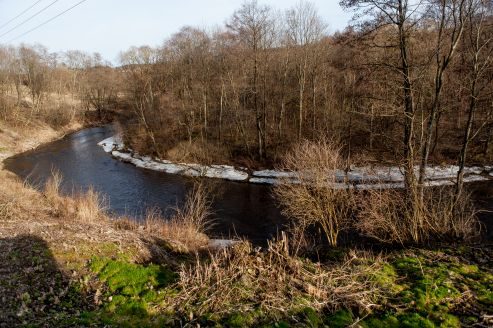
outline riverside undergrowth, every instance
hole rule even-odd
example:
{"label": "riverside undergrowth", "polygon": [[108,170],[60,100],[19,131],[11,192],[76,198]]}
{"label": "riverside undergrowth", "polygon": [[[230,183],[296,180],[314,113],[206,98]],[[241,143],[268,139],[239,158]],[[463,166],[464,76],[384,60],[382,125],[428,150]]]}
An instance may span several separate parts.
{"label": "riverside undergrowth", "polygon": [[[284,263],[269,273],[271,281],[260,271],[274,265],[267,259],[277,256],[274,249],[258,252],[254,250],[236,249],[217,254],[203,254],[198,258],[184,262],[181,268],[150,264],[135,264],[123,259],[93,258],[88,265],[95,276],[105,287],[99,310],[84,313],[84,322],[88,324],[97,322],[111,325],[172,326],[193,325],[223,327],[346,327],[351,325],[362,327],[460,327],[466,325],[490,325],[493,311],[493,279],[491,258],[483,257],[483,263],[477,262],[472,255],[474,248],[464,247],[460,251],[449,248],[431,250],[415,249],[393,251],[382,257],[341,248],[344,258],[328,258],[325,264],[314,262],[306,258],[290,258],[291,264]],[[316,286],[308,277],[324,279],[325,285]],[[330,289],[331,294],[323,294]]]}

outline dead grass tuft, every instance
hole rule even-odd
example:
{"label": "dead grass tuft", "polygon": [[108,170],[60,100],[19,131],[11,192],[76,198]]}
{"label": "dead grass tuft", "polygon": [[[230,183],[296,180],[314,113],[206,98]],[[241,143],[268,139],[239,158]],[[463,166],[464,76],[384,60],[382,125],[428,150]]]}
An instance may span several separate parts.
{"label": "dead grass tuft", "polygon": [[181,209],[176,209],[176,214],[172,220],[178,224],[184,225],[199,233],[205,233],[210,227],[212,223],[210,217],[212,213],[210,210],[211,203],[208,196],[208,188],[203,183],[197,182],[191,192],[187,195],[187,199],[183,208]]}
{"label": "dead grass tuft", "polygon": [[90,187],[87,192],[78,194],[74,199],[75,205],[75,216],[77,220],[83,223],[94,223],[106,219],[105,211],[107,207],[105,199],[97,192],[91,187]]}
{"label": "dead grass tuft", "polygon": [[85,192],[81,192],[71,197],[66,197],[60,194],[60,189],[63,178],[59,172],[54,170],[45,185],[44,195],[59,215],[72,220],[82,223],[96,223],[107,219],[105,212],[106,208],[107,208],[105,199],[91,187]]}
{"label": "dead grass tuft", "polygon": [[51,175],[51,176],[47,181],[45,184],[44,193],[45,196],[51,204],[55,205],[59,205],[61,201],[60,189],[63,178],[60,172],[56,170],[52,170]]}
{"label": "dead grass tuft", "polygon": [[7,219],[7,220],[13,217],[13,210],[14,204],[12,200],[8,201],[2,200],[4,201],[0,201],[0,220],[4,220]]}
{"label": "dead grass tuft", "polygon": [[288,238],[284,235],[280,240],[269,243],[268,251],[255,250],[249,242],[241,242],[232,247],[210,255],[210,259],[203,261],[198,257],[195,264],[181,267],[179,286],[181,290],[174,305],[177,312],[192,313],[197,317],[211,312],[219,316],[231,313],[248,313],[258,309],[262,312],[281,317],[305,307],[309,307],[319,310],[326,308],[333,310],[341,308],[358,308],[363,311],[370,311],[374,306],[375,297],[380,293],[377,287],[371,279],[371,272],[377,270],[377,264],[363,266],[359,264],[370,262],[358,257],[355,252],[341,264],[329,267],[293,256],[289,248]]}
{"label": "dead grass tuft", "polygon": [[432,240],[463,240],[467,241],[476,238],[480,231],[480,225],[469,195],[463,193],[460,197],[456,196],[451,188],[444,187],[440,188],[432,188],[425,190],[422,204],[418,206],[410,200],[406,198],[404,193],[396,190],[369,190],[361,195],[365,197],[359,202],[360,206],[356,227],[361,233],[386,243],[397,243],[404,244],[420,242],[426,242]]}

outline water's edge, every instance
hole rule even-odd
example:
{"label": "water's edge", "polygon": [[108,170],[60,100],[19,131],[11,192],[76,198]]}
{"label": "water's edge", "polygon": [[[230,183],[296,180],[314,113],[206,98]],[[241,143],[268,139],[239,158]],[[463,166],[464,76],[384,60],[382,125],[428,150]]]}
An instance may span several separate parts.
{"label": "water's edge", "polygon": [[[177,163],[170,161],[141,155],[125,147],[120,138],[115,135],[98,143],[104,150],[120,161],[132,164],[139,168],[179,175],[193,177],[202,177],[257,184],[273,185],[281,183],[302,183],[307,179],[301,179],[300,172],[290,172],[274,170],[268,170],[250,171],[245,168],[240,168],[228,165],[204,165],[192,163]],[[362,190],[375,189],[395,189],[404,188],[404,178],[403,169],[399,167],[354,167],[349,171],[337,170],[333,173],[334,179],[330,179],[330,187],[338,189],[353,188]],[[430,187],[452,185],[456,183],[459,167],[454,165],[446,166],[431,166],[426,169],[426,185]],[[464,170],[464,183],[493,180],[493,166],[480,166],[466,167]],[[416,173],[420,169],[416,167]]]}
{"label": "water's edge", "polygon": [[[148,209],[158,208],[166,217],[172,215],[175,208],[183,205],[187,194],[193,186],[194,180],[188,177],[141,169],[135,166],[117,160],[105,153],[98,143],[114,134],[113,126],[109,125],[84,129],[20,154],[5,159],[4,167],[41,191],[45,183],[50,177],[53,170],[58,170],[63,177],[61,192],[69,196],[92,187],[106,198],[110,215],[116,217],[131,217],[141,221]],[[214,225],[207,233],[213,239],[226,240],[240,238],[261,242],[273,237],[281,230],[285,220],[268,186],[246,184],[216,179],[205,182],[213,188],[212,205]]]}

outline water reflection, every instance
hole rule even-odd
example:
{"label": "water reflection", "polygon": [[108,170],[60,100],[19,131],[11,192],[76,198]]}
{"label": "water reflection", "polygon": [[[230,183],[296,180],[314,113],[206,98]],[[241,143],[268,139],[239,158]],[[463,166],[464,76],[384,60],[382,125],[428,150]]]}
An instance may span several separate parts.
{"label": "water reflection", "polygon": [[[65,193],[70,193],[74,190],[86,190],[90,185],[109,199],[110,211],[117,215],[128,215],[141,218],[148,208],[157,206],[169,215],[173,208],[182,204],[185,196],[194,182],[189,178],[139,169],[131,165],[114,160],[99,147],[97,143],[113,134],[112,126],[87,129],[68,136],[64,139],[41,147],[34,151],[19,155],[6,161],[6,168],[40,187],[50,176],[52,169],[59,170],[64,178],[61,190]],[[259,241],[275,236],[283,220],[267,186],[263,186],[214,180],[208,180],[218,193],[214,198],[213,207],[216,225],[210,233],[216,237],[225,237],[236,235]]]}

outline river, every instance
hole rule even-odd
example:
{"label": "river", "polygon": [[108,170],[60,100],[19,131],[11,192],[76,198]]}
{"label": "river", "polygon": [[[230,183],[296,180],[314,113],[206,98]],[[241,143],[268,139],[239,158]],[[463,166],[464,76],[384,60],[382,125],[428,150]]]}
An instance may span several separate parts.
{"label": "river", "polygon": [[[100,141],[114,135],[113,126],[107,126],[90,128],[71,134],[60,140],[47,144],[36,149],[5,160],[5,167],[38,188],[42,187],[51,174],[52,170],[58,170],[64,178],[61,188],[63,193],[69,195],[79,191],[85,191],[91,186],[106,198],[110,214],[117,216],[130,216],[140,220],[144,217],[147,209],[157,207],[166,215],[172,215],[174,208],[183,204],[187,193],[193,186],[192,178],[137,168],[133,165],[118,161],[96,144]],[[264,244],[266,240],[276,236],[285,222],[271,193],[270,186],[228,181],[217,179],[205,179],[213,191],[212,207],[214,224],[208,233],[212,238],[226,238],[237,237],[246,238],[257,244]],[[468,184],[468,188],[473,191],[476,204],[482,211],[480,218],[485,229],[483,236],[487,242],[493,242],[493,182],[488,181]]]}
{"label": "river", "polygon": [[[50,176],[53,169],[58,170],[64,178],[61,188],[64,194],[71,194],[75,191],[87,190],[91,186],[107,198],[110,213],[117,216],[126,215],[141,219],[149,208],[158,207],[167,215],[171,215],[174,208],[183,204],[186,194],[193,186],[193,179],[180,176],[140,169],[130,164],[120,162],[103,151],[96,143],[114,134],[112,126],[106,126],[85,129],[69,135],[62,139],[45,145],[31,151],[13,157],[5,161],[5,167],[33,185],[41,188]],[[212,206],[214,223],[208,234],[215,238],[243,237],[261,243],[277,234],[283,222],[283,218],[271,195],[269,186],[233,182],[214,179],[207,179],[214,192]]]}

